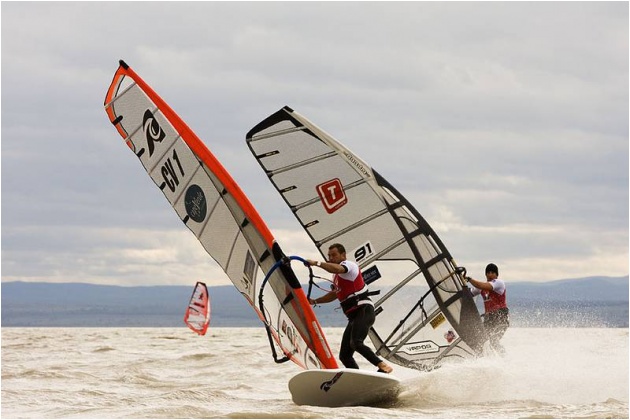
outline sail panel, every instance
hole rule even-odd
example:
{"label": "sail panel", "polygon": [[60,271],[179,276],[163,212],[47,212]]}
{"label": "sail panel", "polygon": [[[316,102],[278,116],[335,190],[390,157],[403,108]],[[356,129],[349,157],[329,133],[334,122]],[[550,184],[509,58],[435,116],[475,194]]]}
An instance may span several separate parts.
{"label": "sail panel", "polygon": [[[267,170],[275,172],[280,171],[285,167],[301,162],[309,161],[315,157],[319,157],[325,154],[328,150],[320,145],[312,142],[312,136],[306,132],[299,130],[285,134],[284,138],[270,143],[265,142],[261,142],[257,152],[259,158],[264,160]],[[286,160],[281,157],[291,150],[291,159]],[[281,126],[276,128],[281,130]]]}
{"label": "sail panel", "polygon": [[[334,184],[326,185],[331,179],[327,168],[340,166],[338,162],[334,162],[340,158],[335,156],[321,159],[302,166],[296,167],[289,171],[274,173],[272,179],[277,188],[290,203],[299,206],[314,198],[312,192],[317,191],[318,185],[320,193],[324,194],[336,192],[329,190]],[[362,180],[351,168],[340,167],[343,169],[334,175],[344,185],[351,185]],[[301,188],[295,188],[298,184]]]}
{"label": "sail panel", "polygon": [[[127,65],[121,62],[105,97],[105,110],[110,120],[184,223],[199,240],[207,252],[221,267],[235,286],[244,296],[261,319],[270,329],[277,345],[283,354],[303,368],[336,368],[337,364],[320,329],[319,325],[303,290],[289,267],[272,275],[267,287],[261,287],[261,281],[276,262],[285,256],[268,228],[235,181],[200,140],[169,106]],[[258,305],[261,294],[266,298],[265,310],[277,315],[269,318]]]}
{"label": "sail panel", "polygon": [[370,289],[379,288],[383,291],[375,306],[377,317],[370,336],[379,354],[397,363],[414,368],[428,369],[443,359],[475,356],[480,353],[485,336],[480,316],[452,257],[431,227],[401,194],[368,164],[305,118],[286,106],[261,122],[247,134],[248,145],[274,185],[325,258],[330,245],[337,242],[345,245],[348,258],[356,261],[365,273],[369,272],[376,279]]}

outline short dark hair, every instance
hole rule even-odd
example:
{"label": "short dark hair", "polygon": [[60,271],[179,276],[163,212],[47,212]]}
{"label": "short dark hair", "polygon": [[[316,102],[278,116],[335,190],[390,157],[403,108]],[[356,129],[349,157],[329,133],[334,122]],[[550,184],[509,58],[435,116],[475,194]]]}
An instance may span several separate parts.
{"label": "short dark hair", "polygon": [[493,263],[489,263],[486,267],[485,272],[486,274],[490,272],[492,272],[497,274],[498,277],[499,273],[498,266]]}
{"label": "short dark hair", "polygon": [[336,248],[339,253],[346,253],[346,249],[345,248],[342,244],[338,243],[335,243],[329,246],[329,250],[335,248]]}

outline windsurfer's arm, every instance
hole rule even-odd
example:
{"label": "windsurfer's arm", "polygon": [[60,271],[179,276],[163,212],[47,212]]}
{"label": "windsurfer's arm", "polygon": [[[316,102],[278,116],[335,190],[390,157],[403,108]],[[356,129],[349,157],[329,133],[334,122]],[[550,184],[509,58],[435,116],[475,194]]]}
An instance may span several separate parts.
{"label": "windsurfer's arm", "polygon": [[316,299],[309,299],[309,303],[313,304],[317,304],[328,303],[333,301],[337,299],[337,297],[336,292],[332,291],[334,292],[329,292],[326,294]]}
{"label": "windsurfer's arm", "polygon": [[471,284],[478,289],[482,290],[491,291],[493,290],[493,287],[491,283],[486,281],[486,282],[479,281],[471,278],[467,276],[467,281]]}
{"label": "windsurfer's arm", "polygon": [[[311,266],[317,266],[321,268],[330,273],[337,274],[342,274],[348,271],[347,267],[340,264],[333,263],[327,262],[321,262],[314,260],[308,260],[307,258],[306,262]],[[316,299],[309,299],[309,303],[314,304],[328,303],[333,301],[337,299],[337,295],[335,291],[332,291]]]}
{"label": "windsurfer's arm", "polygon": [[313,260],[306,259],[307,263],[312,266],[317,266],[332,274],[342,274],[348,271],[347,267],[340,264],[328,262],[321,262]]}

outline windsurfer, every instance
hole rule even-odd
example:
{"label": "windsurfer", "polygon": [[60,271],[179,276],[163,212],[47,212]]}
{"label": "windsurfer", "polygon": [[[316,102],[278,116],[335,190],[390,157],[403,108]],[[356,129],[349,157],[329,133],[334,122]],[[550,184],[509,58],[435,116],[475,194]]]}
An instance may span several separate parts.
{"label": "windsurfer", "polygon": [[369,297],[367,287],[357,264],[346,259],[346,251],[343,245],[337,243],[330,246],[328,252],[328,261],[320,262],[313,260],[306,260],[309,265],[317,266],[334,275],[334,290],[316,299],[308,299],[311,304],[328,303],[338,299],[348,319],[348,323],[343,334],[339,356],[340,360],[346,368],[359,369],[353,355],[356,351],[371,363],[379,368],[379,372],[390,373],[393,369],[376,355],[364,342],[370,328],[374,324],[375,318],[374,306]]}
{"label": "windsurfer", "polygon": [[504,347],[499,343],[509,326],[509,310],[507,306],[506,295],[506,286],[503,280],[498,279],[498,268],[495,264],[491,263],[486,266],[485,274],[487,281],[483,282],[467,277],[467,280],[472,287],[470,289],[473,296],[482,295],[484,302],[485,315],[484,316],[484,325],[488,332],[491,346],[501,354],[505,352]]}

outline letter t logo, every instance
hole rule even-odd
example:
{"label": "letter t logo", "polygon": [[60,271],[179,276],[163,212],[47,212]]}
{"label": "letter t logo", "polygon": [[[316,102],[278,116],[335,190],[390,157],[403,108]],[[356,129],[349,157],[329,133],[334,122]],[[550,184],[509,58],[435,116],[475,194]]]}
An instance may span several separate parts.
{"label": "letter t logo", "polygon": [[332,214],[348,202],[347,197],[343,189],[341,182],[338,178],[336,178],[318,185],[316,187],[317,192],[328,214]]}

